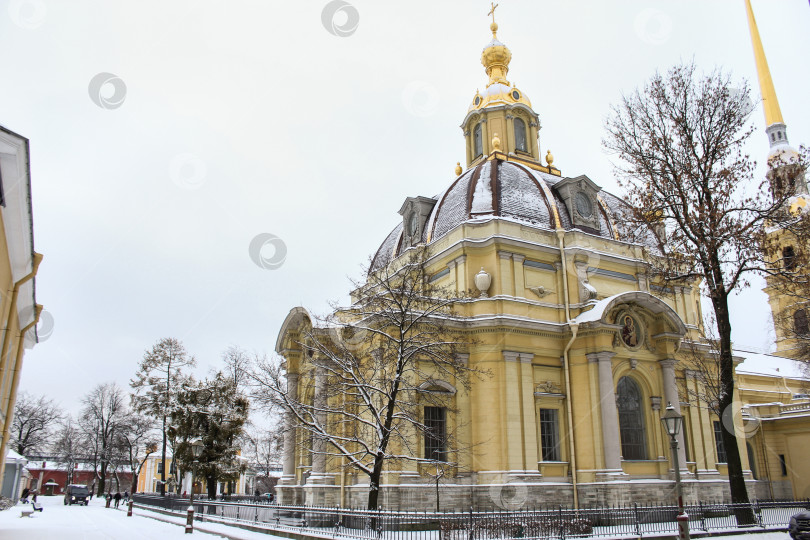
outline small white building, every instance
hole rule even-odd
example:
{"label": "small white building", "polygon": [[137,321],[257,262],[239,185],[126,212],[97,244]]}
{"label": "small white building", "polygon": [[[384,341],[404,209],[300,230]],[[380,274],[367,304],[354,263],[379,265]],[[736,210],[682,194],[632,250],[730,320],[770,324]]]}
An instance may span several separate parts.
{"label": "small white building", "polygon": [[6,456],[2,487],[0,491],[1,495],[10,499],[16,504],[20,497],[21,492],[29,474],[26,468],[28,461],[26,458],[9,449]]}

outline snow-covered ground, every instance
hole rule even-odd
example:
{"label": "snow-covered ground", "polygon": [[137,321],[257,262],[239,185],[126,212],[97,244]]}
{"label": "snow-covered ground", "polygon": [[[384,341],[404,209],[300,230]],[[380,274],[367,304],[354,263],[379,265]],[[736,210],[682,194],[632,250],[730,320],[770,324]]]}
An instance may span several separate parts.
{"label": "snow-covered ground", "polygon": [[[121,504],[120,509],[106,508],[104,499],[93,499],[89,506],[64,506],[62,496],[47,497],[41,496],[39,500],[44,510],[29,518],[20,518],[21,509],[31,509],[31,505],[19,504],[5,511],[0,511],[0,540],[142,540],[182,538],[188,539],[184,532],[184,518],[172,517],[154,512],[135,509],[133,517],[127,517],[125,505]],[[195,524],[195,535],[203,539],[268,540],[283,539],[272,535],[248,531],[226,525],[207,522]],[[740,535],[712,536],[712,540],[791,540],[787,532],[769,532]]]}
{"label": "snow-covered ground", "polygon": [[[94,498],[88,506],[64,506],[62,496],[39,496],[38,501],[43,507],[43,512],[37,512],[31,518],[21,518],[21,510],[32,510],[31,504],[20,504],[0,512],[0,540],[117,540],[190,539],[184,532],[184,520],[135,509],[133,517],[126,517],[126,506],[122,503],[118,510],[105,508],[105,500]],[[231,538],[237,540],[273,540],[277,537],[218,524],[196,524],[194,535],[207,539]],[[162,522],[147,516],[154,516],[171,520],[176,524]],[[200,526],[207,531],[221,534],[207,534],[200,531]]]}

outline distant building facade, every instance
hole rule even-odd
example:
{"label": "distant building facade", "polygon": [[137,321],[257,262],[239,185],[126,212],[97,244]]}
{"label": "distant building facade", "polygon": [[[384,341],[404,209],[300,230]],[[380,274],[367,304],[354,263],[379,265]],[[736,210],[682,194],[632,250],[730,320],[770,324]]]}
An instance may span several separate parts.
{"label": "distant building facade", "polygon": [[[150,455],[144,464],[138,478],[138,492],[144,492],[155,493],[159,491],[159,484],[161,480],[162,466],[161,456]],[[233,485],[233,490],[228,482],[218,482],[216,492],[218,496],[223,494],[240,495],[254,495],[256,483],[256,471],[248,465],[245,471]],[[189,493],[193,490],[194,494],[207,494],[207,488],[205,478],[195,477],[192,482],[191,472],[181,472],[183,477],[180,486],[180,493]],[[167,472],[167,492],[176,492],[177,483],[177,473],[174,462],[171,456],[167,456],[166,462]]]}
{"label": "distant building facade", "polygon": [[[29,479],[26,486],[30,489],[36,489],[38,493],[46,495],[56,495],[63,494],[68,484],[84,484],[91,488],[98,485],[99,480],[91,463],[81,462],[70,464],[58,461],[51,456],[33,456],[29,461],[27,466]],[[108,469],[105,485],[105,491],[114,493],[128,491],[132,488],[132,475],[131,471],[119,470],[113,471]]]}

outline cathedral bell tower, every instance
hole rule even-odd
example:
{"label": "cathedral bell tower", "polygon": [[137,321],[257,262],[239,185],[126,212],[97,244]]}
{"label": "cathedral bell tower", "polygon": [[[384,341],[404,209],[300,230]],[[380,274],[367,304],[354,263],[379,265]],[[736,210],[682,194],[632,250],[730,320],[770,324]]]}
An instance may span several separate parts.
{"label": "cathedral bell tower", "polygon": [[540,166],[540,150],[538,142],[538,134],[540,127],[539,117],[532,108],[530,100],[523,92],[507,79],[512,53],[506,45],[499,41],[497,36],[498,26],[494,19],[494,12],[497,5],[493,5],[490,14],[493,18],[490,28],[492,32],[492,39],[482,51],[481,62],[486,71],[488,81],[483,91],[477,90],[461,125],[465,138],[467,168],[479,164],[494,152],[499,152],[511,160],[524,161],[530,165]]}
{"label": "cathedral bell tower", "polygon": [[[810,197],[805,176],[796,162],[799,154],[788,142],[786,129],[754,16],[750,0],[745,0],[765,119],[766,131],[770,146],[768,157],[769,169],[767,175],[773,197],[780,200],[786,198],[787,211],[794,213],[810,209]],[[797,354],[796,339],[798,335],[810,334],[808,323],[808,313],[802,306],[797,305],[794,297],[784,292],[783,288],[775,286],[774,277],[767,277],[765,291],[768,295],[775,328],[777,354],[790,357]],[[805,245],[798,245],[798,239],[785,230],[775,229],[768,233],[776,248],[770,263],[789,272],[797,266],[798,254],[810,248]]]}

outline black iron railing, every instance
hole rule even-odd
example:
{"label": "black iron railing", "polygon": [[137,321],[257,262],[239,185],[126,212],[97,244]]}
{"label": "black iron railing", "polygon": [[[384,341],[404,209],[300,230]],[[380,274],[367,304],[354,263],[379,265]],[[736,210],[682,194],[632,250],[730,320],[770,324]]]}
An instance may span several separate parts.
{"label": "black iron railing", "polygon": [[[265,503],[209,501],[195,499],[194,504],[196,520],[229,523],[248,523],[274,531],[288,531],[303,534],[311,533],[339,538],[401,540],[467,540],[505,538],[549,539],[575,537],[613,538],[655,536],[665,534],[677,535],[677,507],[673,505],[639,505],[576,509],[562,507],[512,511],[451,513],[374,511],[300,506],[282,506]],[[810,500],[802,501],[758,501],[743,505],[722,503],[701,503],[684,506],[693,532],[728,531],[744,528],[750,530],[771,530],[786,529],[791,516],[810,508]],[[133,495],[134,503],[145,508],[160,508],[184,515],[189,506],[188,498]]]}

